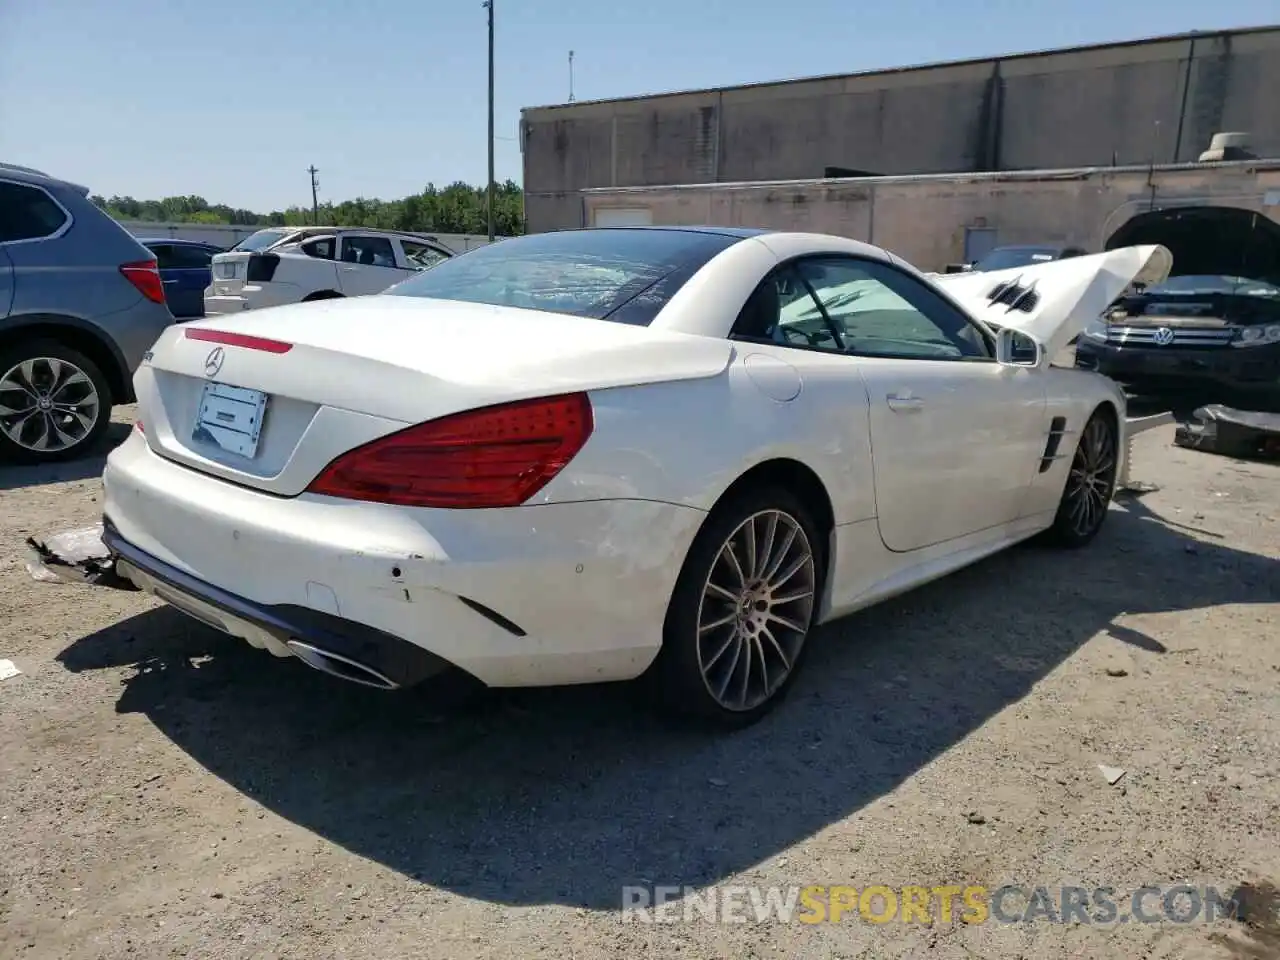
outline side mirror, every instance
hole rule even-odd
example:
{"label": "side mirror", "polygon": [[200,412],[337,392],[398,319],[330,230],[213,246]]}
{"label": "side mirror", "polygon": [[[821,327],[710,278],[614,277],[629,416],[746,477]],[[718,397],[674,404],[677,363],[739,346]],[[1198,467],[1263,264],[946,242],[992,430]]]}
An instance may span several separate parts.
{"label": "side mirror", "polygon": [[996,359],[1001,365],[1020,367],[1037,368],[1041,366],[1044,356],[1044,349],[1041,343],[1025,333],[1006,327],[999,330],[996,337]]}

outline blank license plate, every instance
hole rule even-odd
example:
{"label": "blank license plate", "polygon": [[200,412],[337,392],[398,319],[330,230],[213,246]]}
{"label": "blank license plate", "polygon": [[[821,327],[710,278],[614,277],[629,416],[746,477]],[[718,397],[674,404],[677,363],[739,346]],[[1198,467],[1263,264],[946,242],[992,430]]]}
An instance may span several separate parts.
{"label": "blank license plate", "polygon": [[260,391],[211,382],[204,385],[193,436],[195,440],[212,443],[224,450],[252,459],[256,454],[265,415],[268,397]]}

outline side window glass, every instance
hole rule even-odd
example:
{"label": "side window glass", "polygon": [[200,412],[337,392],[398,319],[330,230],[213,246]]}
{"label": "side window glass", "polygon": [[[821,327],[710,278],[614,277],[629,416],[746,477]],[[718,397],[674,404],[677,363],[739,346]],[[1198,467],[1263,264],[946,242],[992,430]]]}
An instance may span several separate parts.
{"label": "side window glass", "polygon": [[301,245],[300,249],[309,256],[319,259],[334,260],[336,238],[326,237],[307,242]]}
{"label": "side window glass", "polygon": [[177,265],[174,260],[173,251],[173,246],[166,244],[158,244],[148,247],[157,260],[158,269],[163,270],[174,268]]}
{"label": "side window glass", "polygon": [[40,239],[53,235],[67,222],[67,215],[43,190],[23,184],[0,182],[0,242],[11,242]]}
{"label": "side window glass", "polygon": [[175,245],[169,248],[172,266],[187,269],[206,269],[210,267],[212,253],[207,249],[202,247],[189,245]]}
{"label": "side window glass", "polygon": [[838,353],[841,347],[822,312],[805,285],[791,266],[782,266],[771,272],[749,296],[735,321],[731,336],[741,339],[823,349]]}
{"label": "side window glass", "polygon": [[964,313],[916,279],[892,266],[875,261],[840,257],[801,260],[796,270],[812,288],[827,313],[847,353],[917,359],[991,358],[992,352],[986,338]]}
{"label": "side window glass", "polygon": [[343,260],[364,265],[396,267],[394,251],[390,240],[386,237],[360,236],[349,236],[344,239],[344,249]]}
{"label": "side window glass", "polygon": [[421,270],[427,269],[447,258],[443,252],[426,244],[408,240],[402,240],[401,244],[405,255],[406,264],[410,269]]}

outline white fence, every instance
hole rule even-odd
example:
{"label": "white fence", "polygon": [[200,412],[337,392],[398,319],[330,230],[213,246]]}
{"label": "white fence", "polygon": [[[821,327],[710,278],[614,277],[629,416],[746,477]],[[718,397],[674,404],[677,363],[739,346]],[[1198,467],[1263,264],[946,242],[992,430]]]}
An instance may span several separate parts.
{"label": "white fence", "polygon": [[[177,223],[121,221],[121,225],[135,237],[144,238],[158,238],[163,237],[203,242],[227,248],[264,227],[246,225]],[[488,243],[487,235],[432,233],[426,235],[435,237],[450,249],[460,253]]]}

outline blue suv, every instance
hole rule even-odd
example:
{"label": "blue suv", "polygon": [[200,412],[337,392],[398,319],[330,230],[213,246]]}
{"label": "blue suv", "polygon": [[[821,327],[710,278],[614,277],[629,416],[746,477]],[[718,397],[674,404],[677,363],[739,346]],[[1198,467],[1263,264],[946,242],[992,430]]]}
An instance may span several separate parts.
{"label": "blue suv", "polygon": [[109,425],[112,405],[133,402],[132,375],[163,330],[173,322],[155,256],[88,199],[88,189],[31,169],[0,163],[0,462],[40,463],[71,459],[89,453]]}

